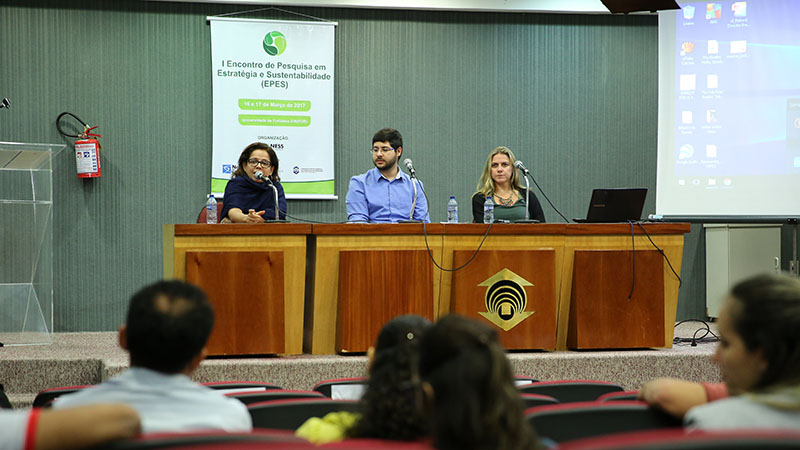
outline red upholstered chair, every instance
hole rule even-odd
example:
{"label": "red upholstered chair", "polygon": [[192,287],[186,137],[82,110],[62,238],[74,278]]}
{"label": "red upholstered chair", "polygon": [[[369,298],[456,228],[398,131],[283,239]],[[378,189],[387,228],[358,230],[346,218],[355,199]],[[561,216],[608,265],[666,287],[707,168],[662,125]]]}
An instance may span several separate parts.
{"label": "red upholstered chair", "polygon": [[558,400],[552,397],[544,395],[534,394],[524,394],[520,394],[523,401],[523,405],[526,409],[534,407],[559,404]]}
{"label": "red upholstered chair", "polygon": [[618,401],[622,400],[627,401],[636,401],[638,398],[638,390],[628,391],[612,392],[599,396],[596,400],[601,402],[612,401]]}
{"label": "red upholstered chair", "polygon": [[526,419],[542,437],[546,437],[558,442],[564,442],[584,438],[626,432],[645,430],[675,428],[681,427],[681,421],[643,402],[633,401],[618,401],[614,402],[577,402],[555,405],[534,407],[525,411]]}
{"label": "red upholstered chair", "polygon": [[224,394],[227,396],[238,399],[247,405],[260,402],[276,400],[287,400],[305,398],[326,398],[321,393],[314,391],[290,390],[275,389],[258,392],[237,392]]}
{"label": "red upholstered chair", "polygon": [[289,430],[295,430],[307,420],[312,417],[322,417],[331,412],[343,411],[354,412],[359,412],[360,406],[358,402],[347,400],[334,400],[326,398],[315,399],[311,398],[306,399],[284,400],[278,400],[254,403],[247,406],[251,416],[254,427]]}
{"label": "red upholstered chair", "polygon": [[157,433],[145,435],[132,439],[113,442],[100,447],[106,450],[134,450],[157,449],[190,450],[203,449],[213,450],[264,449],[276,450],[281,449],[312,449],[317,447],[307,441],[294,436],[293,432],[282,430],[254,430],[253,432],[247,433],[240,432],[232,433],[217,431],[209,431],[182,433]]}
{"label": "red upholstered chair", "polygon": [[38,393],[33,402],[33,407],[49,407],[54,400],[60,396],[78,391],[79,390],[93,386],[91,385],[78,385],[74,386],[56,387],[43,390]]}
{"label": "red upholstered chair", "polygon": [[556,398],[561,403],[584,401],[592,401],[596,399],[601,395],[611,392],[619,392],[624,390],[621,386],[609,382],[586,380],[562,380],[558,381],[544,381],[518,386],[519,391],[523,393],[546,395]]}
{"label": "red upholstered chair", "polygon": [[[368,379],[364,377],[358,377],[356,378],[345,378],[324,380],[316,384],[312,389],[320,393],[329,398],[347,400],[359,400],[368,383]],[[363,389],[336,389],[340,386],[349,387],[360,387]]]}
{"label": "red upholstered chair", "polygon": [[[204,205],[199,214],[197,219],[197,223],[206,223],[207,211]],[[223,209],[223,201],[217,201],[217,224],[222,220],[221,213]]]}
{"label": "red upholstered chair", "polygon": [[271,383],[252,381],[221,381],[217,382],[204,382],[200,384],[216,390],[224,390],[228,393],[262,392],[266,390],[279,389],[283,389],[279,386]]}
{"label": "red upholstered chair", "polygon": [[567,442],[559,445],[559,450],[692,450],[734,450],[795,449],[800,448],[800,432],[772,430],[742,430],[713,432],[687,431],[680,429],[672,429],[626,433],[583,439]]}

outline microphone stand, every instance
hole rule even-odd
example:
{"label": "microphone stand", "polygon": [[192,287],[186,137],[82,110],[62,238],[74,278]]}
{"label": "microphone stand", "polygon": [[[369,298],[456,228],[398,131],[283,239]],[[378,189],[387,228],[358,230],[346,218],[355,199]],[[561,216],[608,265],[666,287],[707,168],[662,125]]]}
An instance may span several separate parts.
{"label": "microphone stand", "polygon": [[524,178],[526,187],[525,196],[525,220],[518,220],[513,223],[538,223],[538,220],[531,220],[530,217],[529,201],[530,185],[528,178],[528,174],[527,170],[521,170]]}
{"label": "microphone stand", "polygon": [[270,179],[265,177],[265,178],[269,184],[273,191],[274,197],[275,219],[266,220],[264,221],[268,223],[281,222],[286,222],[285,220],[281,220],[279,214],[279,198],[277,188],[274,184]]}
{"label": "microphone stand", "polygon": [[413,219],[413,216],[417,200],[417,196],[418,194],[417,190],[417,186],[415,182],[416,178],[414,171],[412,169],[410,176],[414,194],[410,214],[409,219],[400,221],[397,223],[420,223],[421,221]]}

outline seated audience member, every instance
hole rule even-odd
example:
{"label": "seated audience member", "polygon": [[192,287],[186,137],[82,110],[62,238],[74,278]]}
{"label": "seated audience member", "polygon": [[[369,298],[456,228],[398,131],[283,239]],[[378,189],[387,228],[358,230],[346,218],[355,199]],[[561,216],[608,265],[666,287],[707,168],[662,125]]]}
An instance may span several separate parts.
{"label": "seated audience member", "polygon": [[733,287],[720,312],[718,323],[720,342],[713,358],[718,365],[731,397],[693,408],[685,415],[685,423],[688,427],[702,429],[722,429],[763,428],[800,430],[800,280],[781,275],[762,275],[741,282]]}
{"label": "seated audience member", "polygon": [[514,166],[516,159],[512,151],[506,147],[501,146],[496,148],[489,154],[482,174],[477,186],[477,191],[472,197],[473,220],[477,223],[483,223],[483,208],[487,196],[492,196],[494,204],[494,218],[500,220],[516,221],[526,219],[526,208],[530,219],[545,223],[545,217],[541,206],[536,195],[530,190],[528,194],[528,204],[526,204],[526,189],[520,182],[520,174],[518,169]]}
{"label": "seated audience member", "polygon": [[[275,210],[275,195],[272,185],[277,189],[279,217],[281,220],[285,219],[287,209],[285,194],[278,175],[279,163],[276,153],[269,145],[260,142],[256,142],[247,146],[240,155],[237,168],[225,189],[223,201],[223,207],[220,217],[222,222],[229,223],[262,223],[266,220],[272,220],[276,219]],[[264,177],[259,177],[259,173]]]}
{"label": "seated audience member", "polygon": [[60,410],[39,409],[27,410],[0,410],[0,450],[66,450],[88,448],[116,440],[135,437],[140,433],[140,422],[135,410],[125,405],[115,404],[92,405]]}
{"label": "seated audience member", "polygon": [[247,431],[252,429],[251,418],[244,404],[219,392],[193,382],[189,377],[200,364],[207,354],[205,346],[213,325],[213,312],[205,294],[200,288],[181,281],[159,281],[142,289],[131,297],[126,323],[119,330],[119,344],[130,353],[130,368],[113,379],[75,393],[58,397],[53,406],[58,409],[82,405],[104,403],[124,403],[133,407],[141,417],[143,433],[203,430]]}
{"label": "seated audience member", "polygon": [[317,444],[339,441],[346,437],[357,438],[371,438],[404,441],[411,441],[427,436],[429,428],[420,404],[421,395],[419,377],[417,372],[419,339],[431,325],[427,319],[413,314],[395,317],[381,329],[375,347],[368,350],[369,366],[369,382],[361,401],[363,415],[344,412],[330,413],[321,419],[311,418],[299,428],[296,434]]}
{"label": "seated audience member", "polygon": [[638,398],[662,410],[675,417],[682,419],[689,409],[717,400],[728,397],[727,386],[723,383],[701,383],[671,378],[658,378],[645,383],[639,391]]}
{"label": "seated audience member", "polygon": [[425,394],[426,410],[430,414],[435,448],[442,450],[495,449],[532,449],[538,446],[537,436],[524,417],[522,401],[515,385],[511,367],[495,330],[482,323],[455,315],[448,315],[438,321],[421,339],[419,370]]}

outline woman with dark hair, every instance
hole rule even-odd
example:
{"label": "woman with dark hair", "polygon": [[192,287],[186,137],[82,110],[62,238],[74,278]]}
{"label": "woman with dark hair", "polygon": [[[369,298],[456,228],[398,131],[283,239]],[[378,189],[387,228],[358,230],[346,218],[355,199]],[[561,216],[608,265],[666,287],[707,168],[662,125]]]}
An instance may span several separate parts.
{"label": "woman with dark hair", "polygon": [[426,395],[426,409],[432,418],[434,445],[439,450],[460,450],[477,449],[510,450],[532,449],[538,447],[538,439],[532,428],[524,418],[521,398],[516,388],[511,368],[504,351],[498,340],[496,331],[479,322],[455,315],[448,315],[438,321],[423,337],[421,344],[419,369]]}
{"label": "woman with dark hair", "polygon": [[256,142],[247,146],[240,155],[238,165],[231,179],[226,186],[223,201],[223,209],[220,217],[223,223],[262,223],[266,220],[275,219],[275,197],[273,186],[277,189],[279,216],[281,220],[285,219],[286,213],[286,201],[283,188],[278,174],[279,164],[278,158],[274,150],[267,144]]}
{"label": "woman with dark hair", "polygon": [[718,364],[731,397],[691,409],[685,417],[686,425],[693,428],[708,429],[773,428],[800,430],[800,279],[780,275],[761,275],[741,282],[734,286],[720,312],[718,323],[720,342],[712,359]]}
{"label": "woman with dark hair", "polygon": [[477,223],[482,223],[484,203],[487,196],[492,197],[494,204],[494,215],[495,219],[514,221],[526,219],[526,208],[530,220],[536,220],[542,223],[546,221],[542,208],[536,196],[532,191],[527,192],[528,201],[526,205],[526,188],[520,183],[519,170],[515,167],[516,159],[511,149],[500,145],[489,154],[475,193],[472,197],[473,220]]}
{"label": "woman with dark hair", "polygon": [[417,368],[420,337],[431,327],[430,321],[417,315],[403,315],[393,319],[381,329],[375,347],[368,350],[369,368],[369,381],[361,401],[361,414],[356,415],[346,412],[331,413],[322,418],[311,418],[298,429],[296,434],[317,444],[336,441],[346,438],[370,438],[403,441],[413,441],[429,435],[429,426],[422,412],[421,398],[422,394]]}

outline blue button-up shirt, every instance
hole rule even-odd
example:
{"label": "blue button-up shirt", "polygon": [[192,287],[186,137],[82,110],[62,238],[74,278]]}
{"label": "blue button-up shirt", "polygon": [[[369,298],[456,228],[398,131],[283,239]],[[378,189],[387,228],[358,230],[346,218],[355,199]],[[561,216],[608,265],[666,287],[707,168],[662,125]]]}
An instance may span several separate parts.
{"label": "blue button-up shirt", "polygon": [[413,216],[413,220],[429,222],[427,202],[423,192],[422,183],[418,180],[414,181],[406,174],[399,170],[397,176],[391,181],[384,177],[376,167],[365,173],[351,178],[346,201],[349,222],[393,223],[409,219],[414,198],[414,189],[412,182],[417,184],[417,196]]}

